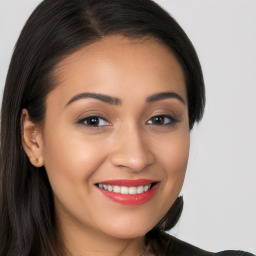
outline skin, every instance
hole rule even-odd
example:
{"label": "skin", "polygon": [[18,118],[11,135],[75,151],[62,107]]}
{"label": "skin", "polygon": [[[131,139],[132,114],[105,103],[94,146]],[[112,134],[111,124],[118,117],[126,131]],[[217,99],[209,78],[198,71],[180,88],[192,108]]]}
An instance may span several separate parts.
{"label": "skin", "polygon": [[[182,69],[172,53],[164,46],[153,39],[130,39],[120,36],[110,36],[81,49],[62,60],[54,70],[56,87],[48,96],[46,102],[46,113],[43,125],[37,125],[30,121],[28,112],[24,109],[22,113],[23,127],[23,146],[33,165],[45,167],[53,190],[59,232],[70,254],[78,256],[97,255],[117,256],[140,255],[143,249],[144,235],[157,224],[169,209],[179,194],[183,183],[188,159],[190,138],[187,101],[184,76]],[[151,179],[159,182],[156,193],[152,199],[138,206],[128,206],[114,202],[102,194],[94,184],[112,179]],[[120,99],[119,105],[113,105],[94,98],[83,98],[69,103],[74,96],[87,92],[103,94]],[[147,102],[148,97],[161,92],[174,92],[183,99],[171,98],[159,99],[153,102]],[[102,116],[97,127],[88,125],[88,116]],[[164,122],[156,122],[155,116],[159,116]]]}

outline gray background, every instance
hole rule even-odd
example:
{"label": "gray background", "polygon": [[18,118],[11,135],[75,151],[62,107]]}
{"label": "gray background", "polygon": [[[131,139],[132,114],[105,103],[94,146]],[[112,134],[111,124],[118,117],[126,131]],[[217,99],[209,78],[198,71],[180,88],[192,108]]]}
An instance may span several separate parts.
{"label": "gray background", "polygon": [[[255,163],[256,153],[255,147],[256,141],[256,83],[256,0],[158,0],[157,2],[168,10],[178,21],[193,42],[200,58],[204,73],[207,92],[207,104],[204,118],[201,124],[193,129],[190,159],[186,178],[182,193],[185,200],[185,207],[181,220],[172,233],[182,239],[208,250],[215,251],[227,249],[242,249],[256,253],[256,167]],[[2,91],[12,51],[20,31],[26,19],[40,1],[36,0],[0,0],[0,90]]]}

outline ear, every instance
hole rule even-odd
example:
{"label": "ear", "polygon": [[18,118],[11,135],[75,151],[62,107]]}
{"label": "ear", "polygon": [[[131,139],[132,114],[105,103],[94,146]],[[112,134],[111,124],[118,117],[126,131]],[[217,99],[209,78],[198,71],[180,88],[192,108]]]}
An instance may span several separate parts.
{"label": "ear", "polygon": [[43,143],[42,136],[41,127],[31,121],[27,109],[23,109],[22,111],[21,118],[21,124],[22,140],[22,144],[25,151],[32,165],[36,167],[41,167],[43,166],[42,141]]}

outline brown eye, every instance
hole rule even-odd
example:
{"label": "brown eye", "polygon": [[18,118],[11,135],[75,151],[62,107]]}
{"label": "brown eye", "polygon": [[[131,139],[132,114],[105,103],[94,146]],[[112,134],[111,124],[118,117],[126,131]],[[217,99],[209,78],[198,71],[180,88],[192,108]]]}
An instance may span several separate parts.
{"label": "brown eye", "polygon": [[163,116],[159,116],[152,118],[152,124],[157,125],[163,125],[165,122],[165,117]]}
{"label": "brown eye", "polygon": [[91,126],[98,126],[99,124],[99,118],[97,117],[91,117],[87,119],[87,124]]}
{"label": "brown eye", "polygon": [[154,125],[171,125],[176,123],[177,121],[177,120],[170,116],[162,115],[158,115],[160,116],[155,116],[150,119],[147,123],[147,124]]}
{"label": "brown eye", "polygon": [[96,127],[105,126],[109,125],[109,124],[104,118],[97,116],[90,116],[85,118],[81,121],[84,125],[92,127]]}

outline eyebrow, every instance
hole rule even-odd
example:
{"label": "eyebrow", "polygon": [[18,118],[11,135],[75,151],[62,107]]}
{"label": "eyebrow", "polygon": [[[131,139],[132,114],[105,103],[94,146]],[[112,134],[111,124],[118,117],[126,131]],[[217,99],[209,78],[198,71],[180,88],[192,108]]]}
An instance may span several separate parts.
{"label": "eyebrow", "polygon": [[183,103],[185,106],[185,101],[179,94],[172,92],[160,92],[162,93],[157,93],[153,95],[148,97],[146,100],[147,103],[150,103],[166,99],[173,98],[177,99]]}
{"label": "eyebrow", "polygon": [[[72,98],[70,100],[66,105],[67,106],[74,102],[78,101],[78,100],[91,98],[96,99],[109,104],[111,105],[115,105],[116,106],[121,105],[121,100],[118,98],[110,96],[104,94],[92,93],[82,93],[77,95],[76,95]],[[172,92],[160,92],[162,93],[157,93],[150,96],[145,100],[147,101],[145,102],[150,103],[166,99],[173,98],[177,99],[183,103],[185,106],[185,101],[179,94]]]}
{"label": "eyebrow", "polygon": [[121,100],[117,98],[102,94],[92,93],[82,93],[75,96],[68,102],[66,106],[67,106],[76,101],[83,99],[91,98],[96,99],[109,104],[114,105],[121,105]]}

